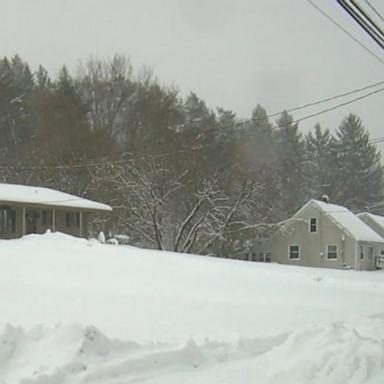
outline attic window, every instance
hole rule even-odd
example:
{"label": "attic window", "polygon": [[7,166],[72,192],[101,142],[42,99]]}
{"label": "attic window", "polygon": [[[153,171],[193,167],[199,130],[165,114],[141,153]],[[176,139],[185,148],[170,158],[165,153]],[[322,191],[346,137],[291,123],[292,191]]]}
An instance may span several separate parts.
{"label": "attic window", "polygon": [[315,218],[311,218],[310,221],[309,230],[312,234],[313,233],[317,232],[317,219]]}

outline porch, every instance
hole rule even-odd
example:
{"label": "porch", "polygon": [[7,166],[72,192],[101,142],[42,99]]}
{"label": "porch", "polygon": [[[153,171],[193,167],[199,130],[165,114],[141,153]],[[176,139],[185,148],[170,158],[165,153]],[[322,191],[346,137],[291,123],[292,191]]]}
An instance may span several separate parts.
{"label": "porch", "polygon": [[87,235],[88,225],[88,213],[81,210],[69,209],[58,209],[51,207],[28,206],[13,205],[0,205],[0,238],[10,239],[19,237],[33,233],[42,234],[49,230],[54,231],[58,231],[72,235],[81,237]]}

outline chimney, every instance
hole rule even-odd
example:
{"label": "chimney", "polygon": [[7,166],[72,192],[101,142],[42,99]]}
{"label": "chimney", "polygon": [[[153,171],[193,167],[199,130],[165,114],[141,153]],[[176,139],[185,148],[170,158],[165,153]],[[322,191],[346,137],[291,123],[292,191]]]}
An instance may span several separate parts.
{"label": "chimney", "polygon": [[330,199],[329,199],[328,195],[325,194],[321,196],[321,201],[327,204],[329,204]]}

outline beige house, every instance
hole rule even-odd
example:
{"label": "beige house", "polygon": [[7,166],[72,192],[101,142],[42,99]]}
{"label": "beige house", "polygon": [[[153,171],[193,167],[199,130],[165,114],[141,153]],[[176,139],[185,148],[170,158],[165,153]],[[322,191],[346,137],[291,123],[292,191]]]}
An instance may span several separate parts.
{"label": "beige house", "polygon": [[73,195],[47,188],[10,184],[0,184],[0,238],[7,239],[20,237],[26,234],[35,233],[43,233],[48,230],[57,231],[80,237],[87,235],[90,216],[95,213],[108,212],[112,210],[110,206]]}
{"label": "beige house", "polygon": [[377,233],[369,226],[345,207],[328,203],[324,201],[309,200],[293,217],[286,221],[268,241],[268,245],[272,261],[285,264],[315,267],[338,268],[350,268],[358,270],[376,270],[376,256],[379,256],[384,246],[384,238]]}
{"label": "beige house", "polygon": [[[384,217],[382,216],[372,214],[367,212],[362,212],[364,213],[359,213],[357,216],[365,223],[370,227],[378,234],[382,237],[384,238]],[[384,256],[384,244],[381,248],[380,252],[380,256]]]}

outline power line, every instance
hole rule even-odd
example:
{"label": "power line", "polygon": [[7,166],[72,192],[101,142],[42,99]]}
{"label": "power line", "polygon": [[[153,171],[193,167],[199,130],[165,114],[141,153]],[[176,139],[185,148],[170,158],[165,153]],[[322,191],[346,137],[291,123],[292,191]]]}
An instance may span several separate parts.
{"label": "power line", "polygon": [[365,2],[376,15],[383,21],[384,21],[384,18],[378,11],[370,2],[371,1],[365,0]]}
{"label": "power line", "polygon": [[384,87],[383,87],[368,93],[368,94],[363,95],[350,100],[346,102],[341,103],[329,108],[327,108],[315,113],[307,115],[301,118],[295,120],[294,122],[297,123],[302,121],[331,111],[337,109],[368,97],[373,95],[384,91]]}
{"label": "power line", "polygon": [[368,48],[361,42],[356,38],[347,30],[331,17],[317,5],[311,0],[307,0],[308,3],[312,6],[320,13],[325,17],[338,28],[342,31],[350,38],[362,48],[372,56],[374,57],[383,64],[384,64],[384,60],[381,58],[374,52]]}
{"label": "power line", "polygon": [[380,85],[384,84],[384,80],[376,83],[356,89],[339,94],[322,99],[295,107],[282,111],[273,113],[268,115],[268,118],[277,116],[284,112],[284,111],[289,113],[292,112],[300,110],[327,102],[334,100],[354,94],[369,89],[373,88]]}
{"label": "power line", "polygon": [[369,13],[367,13],[365,9],[354,0],[351,0],[351,2],[355,7],[363,16],[366,20],[374,29],[381,39],[383,39],[384,37],[384,32],[381,28],[381,27],[376,24],[376,23],[372,18]]}
{"label": "power line", "polygon": [[[338,4],[342,7],[347,14],[352,17],[365,32],[384,50],[384,42],[380,34],[376,31],[378,28],[365,14],[365,13],[356,3],[352,1],[353,6],[358,10],[356,11],[350,4],[343,0],[336,0]],[[368,19],[368,24],[367,22]]]}

